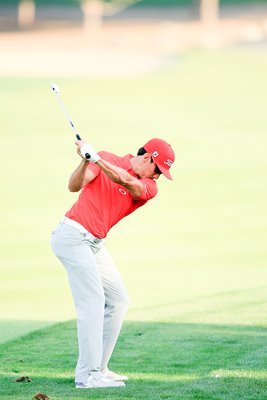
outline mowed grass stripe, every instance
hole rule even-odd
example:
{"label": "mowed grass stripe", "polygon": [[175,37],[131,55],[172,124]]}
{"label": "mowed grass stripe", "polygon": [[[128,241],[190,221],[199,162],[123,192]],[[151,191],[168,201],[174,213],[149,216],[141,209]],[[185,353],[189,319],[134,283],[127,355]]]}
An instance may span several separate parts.
{"label": "mowed grass stripe", "polygon": [[21,336],[24,336],[30,332],[34,331],[39,330],[47,326],[54,324],[54,322],[48,321],[42,321],[14,320],[0,320],[0,333],[1,331],[0,340],[0,344],[4,342],[11,341]]}

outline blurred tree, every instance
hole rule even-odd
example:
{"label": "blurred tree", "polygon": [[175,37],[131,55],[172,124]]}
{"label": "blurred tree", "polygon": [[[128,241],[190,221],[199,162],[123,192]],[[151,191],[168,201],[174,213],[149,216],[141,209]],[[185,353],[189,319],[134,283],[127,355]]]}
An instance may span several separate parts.
{"label": "blurred tree", "polygon": [[[60,0],[61,6],[74,4],[79,5],[80,3],[84,16],[84,25],[87,30],[92,33],[95,33],[101,29],[103,18],[106,15],[113,15],[130,6],[137,3],[144,4],[147,2],[143,0]],[[213,22],[217,20],[219,12],[219,0],[190,0],[193,7],[194,15],[205,23]],[[36,3],[39,0],[18,0],[18,25],[23,29],[28,28],[34,24],[35,17]],[[59,3],[59,0],[54,2],[44,1],[44,4],[51,4]],[[157,5],[157,2],[149,1],[149,5]],[[176,5],[181,5],[180,0],[178,0]],[[188,5],[191,4],[189,0]]]}
{"label": "blurred tree", "polygon": [[[103,16],[115,14],[125,8],[132,4],[140,2],[142,0],[62,0],[60,1],[58,0],[53,2],[39,1],[39,3],[46,5],[50,5],[61,4],[63,7],[67,5],[81,5],[85,18],[85,27],[91,31],[95,31],[100,29],[102,24]],[[38,0],[18,0],[18,23],[19,27],[23,29],[31,27],[34,24],[36,11],[36,3],[38,3]]]}
{"label": "blurred tree", "polygon": [[203,23],[207,24],[215,22],[218,18],[219,14],[219,0],[200,0],[200,19],[201,19]]}
{"label": "blurred tree", "polygon": [[35,1],[33,0],[20,0],[18,4],[18,24],[20,28],[25,29],[26,29],[32,26],[34,22],[35,18]]}
{"label": "blurred tree", "polygon": [[[85,26],[90,27],[93,29],[98,29],[101,27],[104,14],[105,15],[110,15],[115,14],[125,8],[137,3],[146,3],[142,0],[82,0],[82,8],[85,15]],[[215,22],[218,18],[219,14],[219,0],[192,0],[193,12],[196,17],[201,19],[204,24]],[[177,5],[181,5],[181,1],[177,1]],[[150,1],[149,4],[153,6],[153,1]],[[189,6],[190,2],[189,0],[188,4]],[[162,4],[164,5],[164,1]]]}
{"label": "blurred tree", "polygon": [[82,8],[84,15],[84,25],[85,29],[90,36],[93,37],[100,33],[103,21],[103,17],[106,15],[114,15],[119,12],[133,4],[140,2],[140,0],[82,0]]}
{"label": "blurred tree", "polygon": [[94,35],[98,33],[102,27],[103,16],[104,12],[104,5],[103,1],[99,0],[83,0],[82,4],[82,8],[84,15],[84,26],[87,32],[90,36]]}
{"label": "blurred tree", "polygon": [[220,0],[192,0],[193,12],[194,17],[201,19],[203,23],[208,23],[213,22],[217,20],[219,15],[219,6]]}

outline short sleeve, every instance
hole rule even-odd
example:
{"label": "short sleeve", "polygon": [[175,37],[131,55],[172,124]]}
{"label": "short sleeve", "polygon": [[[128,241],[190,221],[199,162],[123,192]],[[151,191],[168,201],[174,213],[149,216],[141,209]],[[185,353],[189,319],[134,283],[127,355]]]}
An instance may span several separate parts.
{"label": "short sleeve", "polygon": [[87,168],[94,173],[95,177],[99,175],[100,171],[101,170],[99,166],[94,163],[88,163],[88,167]]}
{"label": "short sleeve", "polygon": [[158,191],[156,183],[153,179],[149,178],[143,178],[145,179],[140,179],[143,185],[143,190],[141,196],[137,199],[134,200],[136,201],[146,202],[149,200],[156,196],[156,195]]}

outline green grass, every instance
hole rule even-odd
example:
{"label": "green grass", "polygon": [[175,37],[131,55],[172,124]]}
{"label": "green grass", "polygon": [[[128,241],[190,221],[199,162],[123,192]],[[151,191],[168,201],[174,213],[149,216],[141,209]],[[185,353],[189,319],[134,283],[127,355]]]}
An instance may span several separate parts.
{"label": "green grass", "polygon": [[[81,399],[90,397],[97,399],[206,399],[238,399],[241,394],[243,399],[263,399],[267,391],[266,350],[266,329],[257,326],[221,325],[145,322],[127,322],[125,326],[113,358],[112,367],[128,374],[130,379],[125,388],[107,390],[77,391],[73,386],[73,370],[76,356],[76,330],[74,322],[66,322],[29,335],[5,345],[1,351],[0,361],[2,378],[0,378],[1,392],[1,399],[30,399],[36,392],[47,393],[51,399]],[[31,383],[18,383],[14,380],[25,375],[30,377]]]}
{"label": "green grass", "polygon": [[0,344],[9,341],[13,340],[15,338],[26,335],[29,332],[34,331],[53,324],[52,322],[46,321],[38,321],[20,320],[22,321],[14,320],[1,320],[0,324],[1,328],[1,331]]}
{"label": "green grass", "polygon": [[[0,78],[1,127],[2,143],[0,155],[2,194],[1,198],[0,289],[1,340],[0,353],[0,399],[28,400],[38,391],[46,392],[52,399],[81,399],[91,397],[98,399],[203,399],[207,400],[250,399],[263,400],[266,396],[266,278],[267,274],[266,229],[267,225],[266,208],[267,193],[266,174],[267,116],[266,112],[267,88],[266,75],[267,57],[264,51],[229,50],[209,52],[194,51],[179,55],[175,66],[132,79],[64,79],[55,77],[48,79]],[[130,380],[126,388],[122,390],[81,393],[72,388],[77,347],[74,322],[59,322],[73,319],[75,314],[65,272],[50,250],[50,232],[78,195],[67,191],[68,176],[77,164],[73,135],[49,88],[52,80],[60,85],[64,100],[80,133],[94,145],[96,150],[105,149],[121,154],[135,151],[152,136],[159,136],[172,143],[178,157],[173,169],[174,182],[160,179],[158,197],[116,226],[110,233],[107,244],[122,273],[131,298],[131,303],[126,322],[111,365],[115,369],[129,374]],[[32,383],[14,383],[13,378],[26,374],[32,378]]]}

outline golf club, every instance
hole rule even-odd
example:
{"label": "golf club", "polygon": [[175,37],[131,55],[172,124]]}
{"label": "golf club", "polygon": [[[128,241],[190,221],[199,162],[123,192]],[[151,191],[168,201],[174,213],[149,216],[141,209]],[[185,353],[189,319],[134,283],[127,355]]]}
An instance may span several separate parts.
{"label": "golf club", "polygon": [[[81,138],[74,125],[66,108],[61,98],[60,93],[59,87],[57,84],[53,83],[51,86],[51,87],[53,91],[56,95],[57,100],[60,106],[68,120],[69,123],[71,127],[75,133],[77,140],[81,140]],[[88,159],[90,159],[90,154],[86,153],[85,156]]]}

